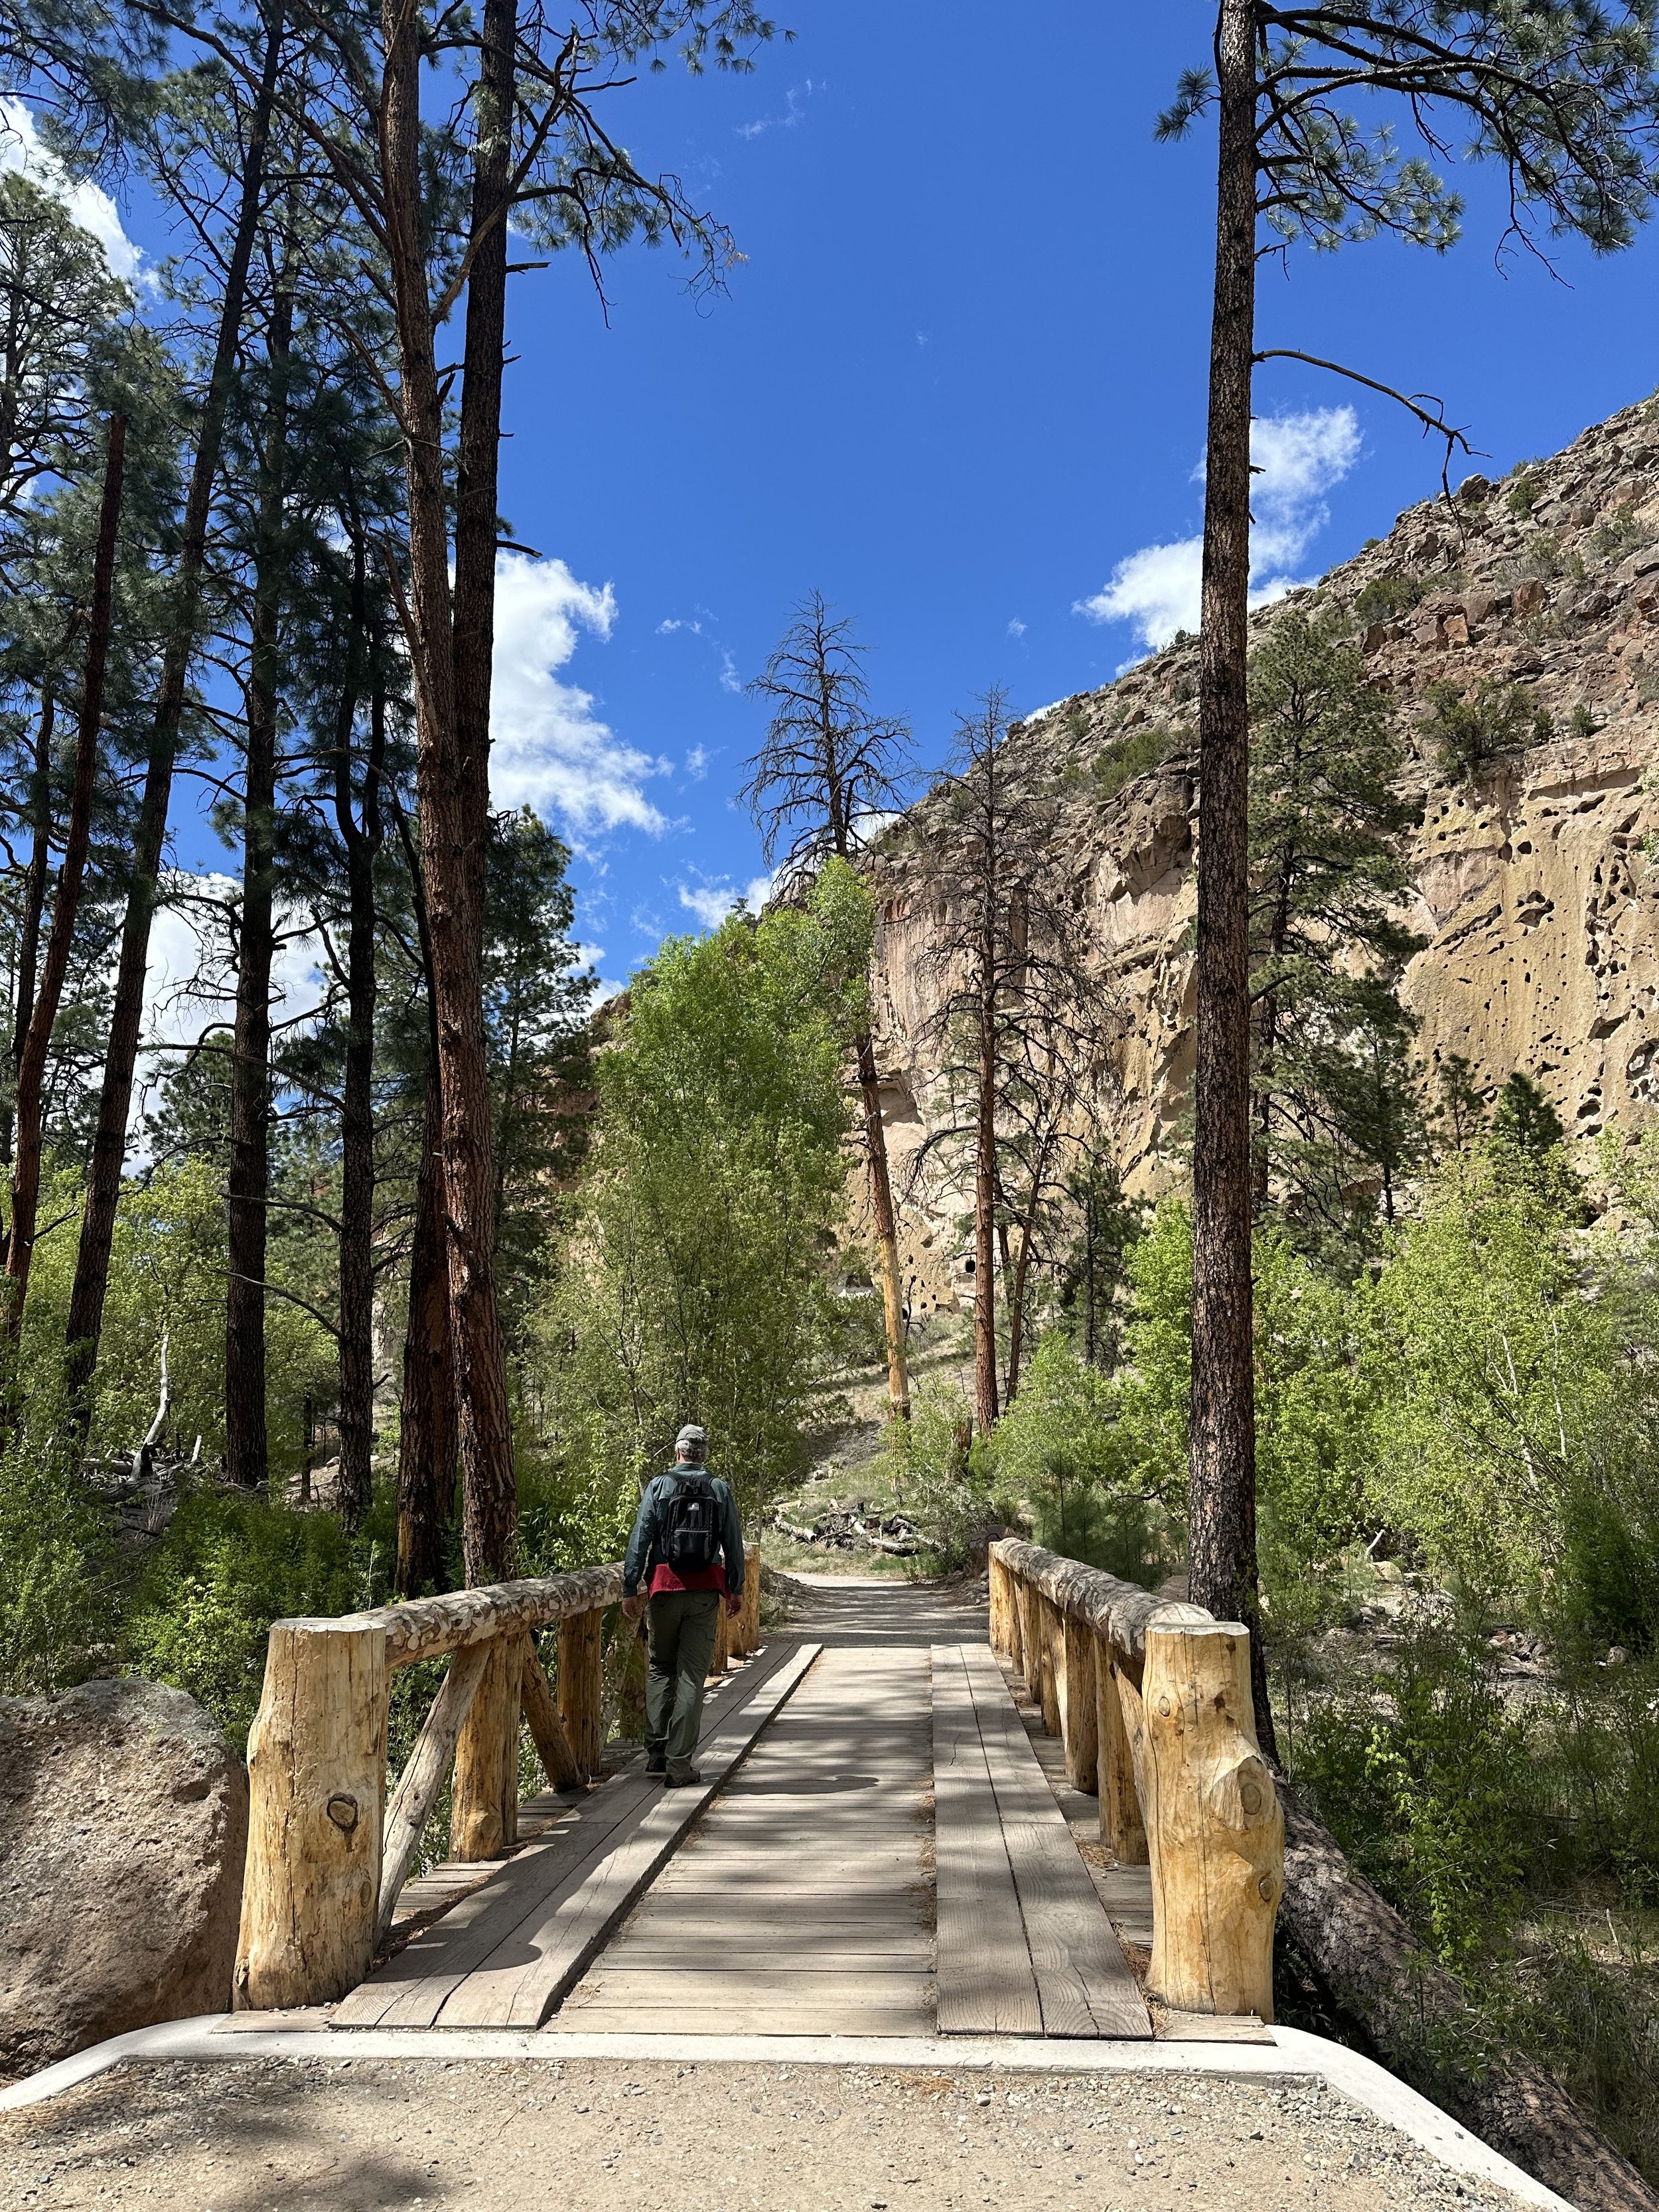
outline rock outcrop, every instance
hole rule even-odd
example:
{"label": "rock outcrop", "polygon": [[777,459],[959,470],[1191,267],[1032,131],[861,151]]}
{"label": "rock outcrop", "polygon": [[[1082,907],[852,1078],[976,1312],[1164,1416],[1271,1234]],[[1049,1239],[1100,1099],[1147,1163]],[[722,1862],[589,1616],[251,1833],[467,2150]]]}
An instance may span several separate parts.
{"label": "rock outcrop", "polygon": [[0,2075],[24,2075],[112,2035],[162,2021],[229,2008],[248,1819],[246,1775],[211,1717],[183,1692],[143,1681],[100,1680],[57,1696],[0,1702]]}
{"label": "rock outcrop", "polygon": [[[1404,980],[1425,1064],[1461,1054],[1490,1095],[1518,1067],[1536,1078],[1577,1139],[1613,1127],[1632,1136],[1653,1117],[1659,1093],[1659,794],[1651,772],[1659,747],[1659,401],[1648,401],[1589,429],[1563,453],[1407,510],[1391,532],[1292,600],[1345,611],[1377,683],[1395,697],[1409,750],[1405,787],[1422,811],[1414,845],[1413,928],[1427,941]],[[1197,641],[1182,638],[1105,689],[1065,701],[1024,724],[1012,738],[1018,775],[1046,811],[1055,880],[1085,915],[1102,976],[1123,1011],[1123,1041],[1110,1093],[1098,1102],[1130,1189],[1152,1193],[1165,1184],[1193,1066]],[[937,925],[924,850],[936,818],[930,797],[883,839],[872,872],[880,908],[876,978],[887,1120],[896,1180],[941,1119],[927,944]],[[912,1193],[902,1233],[914,1311],[969,1302],[965,1191],[935,1173]],[[1430,732],[1435,686],[1510,705],[1518,744],[1461,777],[1447,773]]]}

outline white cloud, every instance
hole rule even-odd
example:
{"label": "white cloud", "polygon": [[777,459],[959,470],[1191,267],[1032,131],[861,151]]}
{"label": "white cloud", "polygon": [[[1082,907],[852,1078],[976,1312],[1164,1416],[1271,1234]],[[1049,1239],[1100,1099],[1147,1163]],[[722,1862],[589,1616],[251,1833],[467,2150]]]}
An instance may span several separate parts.
{"label": "white cloud", "polygon": [[112,274],[129,282],[138,279],[143,252],[125,234],[114,203],[105,192],[88,182],[72,180],[40,140],[33,115],[23,103],[13,98],[0,98],[0,173],[20,173],[60,201],[76,222],[99,241]]}
{"label": "white cloud", "polygon": [[740,902],[745,904],[751,914],[759,914],[773,893],[774,878],[765,873],[750,880],[741,890],[733,888],[726,879],[702,885],[679,885],[678,894],[680,907],[693,914],[705,929],[715,930]]}
{"label": "white cloud", "polygon": [[805,110],[802,102],[802,93],[809,99],[814,91],[813,82],[809,79],[801,86],[787,88],[786,112],[781,115],[764,117],[735,127],[737,135],[747,140],[751,140],[775,130],[795,129],[804,118]]}
{"label": "white cloud", "polygon": [[570,834],[630,826],[658,834],[667,825],[643,788],[649,777],[670,772],[668,764],[623,743],[595,713],[592,693],[557,680],[554,672],[572,659],[581,631],[608,639],[617,613],[611,585],[598,588],[575,579],[564,562],[504,552],[498,560],[492,713],[491,793],[496,807],[530,806],[544,816],[556,814]]}
{"label": "white cloud", "polygon": [[700,635],[702,629],[701,620],[690,618],[665,618],[657,625],[658,635],[668,635],[684,629],[694,635]]}
{"label": "white cloud", "polygon": [[[1252,483],[1251,603],[1267,605],[1295,586],[1298,580],[1292,572],[1329,516],[1323,495],[1347,475],[1359,457],[1361,434],[1353,409],[1345,406],[1256,420],[1252,429],[1252,457],[1259,471]],[[1095,623],[1129,622],[1143,650],[1156,651],[1181,630],[1197,631],[1200,620],[1202,538],[1199,536],[1142,548],[1118,563],[1106,587],[1073,607]]]}
{"label": "white cloud", "polygon": [[1018,639],[1026,635],[1027,624],[1018,617],[1011,618],[1007,625],[1007,634],[1011,638]]}
{"label": "white cloud", "polygon": [[734,658],[729,648],[722,647],[721,653],[722,665],[719,680],[722,689],[731,693],[741,693],[744,686],[738,672]]}
{"label": "white cloud", "polygon": [[695,781],[701,781],[706,776],[708,767],[708,755],[705,748],[700,745],[691,749],[685,757],[684,767],[686,775]]}

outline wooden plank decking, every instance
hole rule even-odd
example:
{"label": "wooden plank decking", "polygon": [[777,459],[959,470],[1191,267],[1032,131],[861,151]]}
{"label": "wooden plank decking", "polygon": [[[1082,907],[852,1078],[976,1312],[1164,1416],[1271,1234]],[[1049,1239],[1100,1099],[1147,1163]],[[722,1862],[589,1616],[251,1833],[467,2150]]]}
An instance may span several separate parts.
{"label": "wooden plank decking", "polygon": [[915,2035],[933,2033],[933,1944],[924,1860],[929,1746],[926,1650],[900,1647],[830,1649],[550,2025],[571,2032],[663,2031],[691,2033]]}
{"label": "wooden plank decking", "polygon": [[938,2026],[940,2033],[1145,2038],[1152,2033],[1150,2018],[1101,1899],[1035,1754],[994,1658],[986,1645],[934,1646],[933,1668],[938,1882]]}
{"label": "wooden plank decking", "polygon": [[745,1669],[729,1696],[709,1701],[699,1755],[706,1779],[699,1789],[667,1792],[638,1771],[614,1780],[579,1807],[574,1818],[531,1843],[513,1860],[343,2000],[332,2016],[336,2027],[538,2027],[580,1976],[615,1923],[670,1857],[680,1838],[811,1665],[818,1647],[779,1643]]}
{"label": "wooden plank decking", "polygon": [[[518,2027],[577,2033],[1150,2037],[1152,2027],[1102,1899],[1117,1869],[1090,1871],[993,1652],[984,1642],[931,1642],[941,1632],[975,1634],[973,1616],[906,1619],[908,1592],[880,1590],[825,1629],[831,1648],[779,1638],[708,1697],[700,1755],[702,1788],[665,1794],[634,1759],[592,1795],[529,1806],[556,1820],[338,2005],[336,2027]],[[1133,1891],[1145,1871],[1121,1870]]]}

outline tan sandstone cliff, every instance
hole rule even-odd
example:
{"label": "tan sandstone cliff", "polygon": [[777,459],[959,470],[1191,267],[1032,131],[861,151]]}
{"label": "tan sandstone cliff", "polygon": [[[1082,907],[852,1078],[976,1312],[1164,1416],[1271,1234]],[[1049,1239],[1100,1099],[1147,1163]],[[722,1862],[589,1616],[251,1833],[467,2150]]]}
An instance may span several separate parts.
{"label": "tan sandstone cliff", "polygon": [[[1393,531],[1304,594],[1364,617],[1386,597],[1399,611],[1358,624],[1375,681],[1395,694],[1410,750],[1407,789],[1423,808],[1413,850],[1413,928],[1428,940],[1405,980],[1424,1061],[1461,1053],[1489,1092],[1520,1067],[1539,1079],[1576,1138],[1642,1127],[1659,1099],[1659,400],[1632,406],[1496,485],[1480,477],[1401,515]],[[1192,1074],[1196,641],[1181,639],[1107,688],[1061,702],[1014,733],[1020,772],[1046,811],[1056,882],[1080,904],[1108,989],[1122,1008],[1123,1040],[1111,1094],[1099,1102],[1131,1189],[1156,1191],[1174,1172],[1169,1152]],[[879,904],[876,984],[886,1118],[898,1181],[943,1109],[927,1029],[933,988],[923,951],[936,924],[921,849],[938,817],[926,799],[883,842],[872,873]],[[1448,779],[1421,731],[1431,685],[1452,680],[1473,696],[1483,683],[1516,684],[1553,732],[1464,782]],[[915,1313],[968,1302],[966,1194],[935,1173],[922,1176],[903,1209],[903,1244]]]}

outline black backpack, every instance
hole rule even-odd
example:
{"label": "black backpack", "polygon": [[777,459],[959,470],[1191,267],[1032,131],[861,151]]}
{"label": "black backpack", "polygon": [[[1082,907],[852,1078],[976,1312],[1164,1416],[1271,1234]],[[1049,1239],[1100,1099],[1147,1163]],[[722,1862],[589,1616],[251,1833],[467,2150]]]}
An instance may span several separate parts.
{"label": "black backpack", "polygon": [[702,1573],[714,1566],[722,1550],[719,1500],[711,1479],[703,1473],[677,1475],[674,1488],[665,1507],[660,1547],[662,1559],[678,1574]]}

